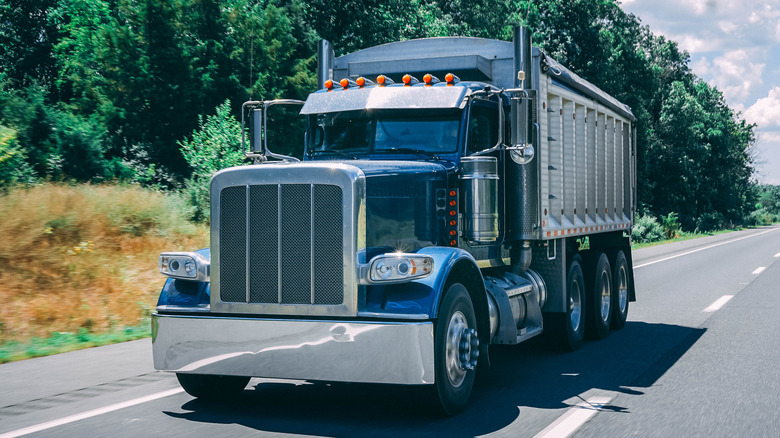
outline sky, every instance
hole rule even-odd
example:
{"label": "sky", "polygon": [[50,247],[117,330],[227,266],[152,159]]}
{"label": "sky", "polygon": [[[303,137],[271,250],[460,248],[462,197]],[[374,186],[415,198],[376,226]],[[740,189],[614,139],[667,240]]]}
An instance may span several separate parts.
{"label": "sky", "polygon": [[696,75],[723,92],[727,103],[731,108],[742,113],[744,119],[757,125],[756,131],[757,137],[754,153],[757,172],[755,178],[759,183],[780,185],[780,0],[620,0],[623,10],[636,16],[656,35],[662,35],[677,42],[682,50],[686,50],[691,56],[691,68]]}

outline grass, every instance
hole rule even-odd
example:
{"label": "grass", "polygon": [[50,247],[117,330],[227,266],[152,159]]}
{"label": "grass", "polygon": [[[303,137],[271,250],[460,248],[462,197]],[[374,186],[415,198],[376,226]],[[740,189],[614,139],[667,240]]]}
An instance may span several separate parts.
{"label": "grass", "polygon": [[76,332],[54,332],[50,336],[43,338],[34,337],[24,342],[14,341],[7,341],[0,345],[0,363],[5,363],[37,357],[40,357],[93,347],[129,341],[148,337],[151,335],[150,322],[147,321],[141,325],[124,327],[123,329],[104,333],[92,333],[83,327]]}
{"label": "grass", "polygon": [[651,242],[637,243],[632,243],[632,248],[633,250],[661,245],[671,243],[695,239],[703,237],[712,236],[731,232],[740,230],[738,229],[730,229],[726,230],[723,230],[706,233],[680,232],[676,238]]}
{"label": "grass", "polygon": [[0,301],[0,361],[15,360],[79,348],[132,339],[148,335],[148,320],[164,280],[157,268],[158,254],[163,251],[194,250],[208,245],[208,227],[193,225],[189,220],[190,211],[178,197],[134,186],[45,184],[28,188],[14,188],[0,196],[0,237]]}

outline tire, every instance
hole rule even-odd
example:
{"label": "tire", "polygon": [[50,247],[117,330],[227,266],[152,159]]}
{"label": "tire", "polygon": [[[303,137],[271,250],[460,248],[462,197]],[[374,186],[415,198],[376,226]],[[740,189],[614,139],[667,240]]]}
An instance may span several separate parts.
{"label": "tire", "polygon": [[587,269],[586,282],[587,300],[589,304],[586,308],[586,329],[589,337],[595,339],[603,339],[608,336],[612,317],[613,298],[612,297],[612,274],[608,258],[604,253],[598,252],[594,252]]}
{"label": "tire", "polygon": [[473,388],[479,351],[479,342],[476,331],[477,321],[472,301],[465,286],[459,283],[454,283],[446,291],[435,326],[434,338],[435,384],[434,392],[442,412],[447,415],[454,415],[465,409]]}
{"label": "tire", "polygon": [[623,328],[627,319],[629,304],[630,277],[627,259],[623,251],[618,251],[612,258],[613,275],[612,286],[613,284],[612,305],[612,317],[611,328],[616,330]]}
{"label": "tire", "polygon": [[190,395],[197,398],[208,400],[223,399],[240,394],[246,386],[251,377],[210,375],[188,374],[177,373],[176,376],[182,388]]}
{"label": "tire", "polygon": [[580,348],[583,342],[585,330],[585,310],[587,302],[585,290],[585,283],[580,256],[574,256],[570,264],[567,272],[566,295],[566,312],[562,321],[563,327],[562,346],[565,350],[574,351]]}

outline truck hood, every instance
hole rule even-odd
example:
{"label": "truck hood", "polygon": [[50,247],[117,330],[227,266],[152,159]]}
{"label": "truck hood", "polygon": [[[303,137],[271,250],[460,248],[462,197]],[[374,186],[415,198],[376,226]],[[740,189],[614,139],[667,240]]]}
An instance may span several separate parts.
{"label": "truck hood", "polygon": [[457,169],[453,163],[444,162],[394,161],[379,161],[355,160],[347,163],[362,169],[366,178],[366,226],[367,230],[366,243],[369,248],[373,248],[381,252],[381,248],[390,249],[394,251],[415,251],[423,247],[442,244],[447,240],[444,219],[445,202],[449,187],[449,176]]}

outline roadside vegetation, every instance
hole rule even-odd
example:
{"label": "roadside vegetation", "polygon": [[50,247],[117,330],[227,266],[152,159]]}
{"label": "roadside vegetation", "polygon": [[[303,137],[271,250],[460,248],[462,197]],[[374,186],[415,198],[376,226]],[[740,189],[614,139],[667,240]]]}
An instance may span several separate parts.
{"label": "roadside vegetation", "polygon": [[0,235],[4,237],[0,247],[0,336],[0,362],[88,346],[119,340],[133,339],[148,334],[149,317],[164,279],[157,271],[157,256],[164,250],[190,250],[208,245],[208,229],[190,221],[191,208],[177,196],[129,185],[72,185],[47,183],[29,187],[15,187],[0,196]]}

